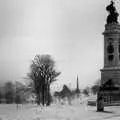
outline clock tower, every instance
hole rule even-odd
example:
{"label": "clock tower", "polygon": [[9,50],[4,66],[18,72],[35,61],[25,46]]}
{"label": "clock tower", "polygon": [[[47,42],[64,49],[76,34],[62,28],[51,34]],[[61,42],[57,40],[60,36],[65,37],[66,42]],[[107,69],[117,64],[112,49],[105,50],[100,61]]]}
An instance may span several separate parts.
{"label": "clock tower", "polygon": [[106,11],[107,10],[109,14],[107,18],[107,22],[105,26],[105,31],[103,32],[104,38],[104,66],[102,70],[101,71],[101,85],[102,85],[109,81],[112,81],[113,84],[118,87],[119,86],[120,88],[120,25],[117,20],[118,18],[118,14],[114,5],[114,3],[112,0],[110,5],[106,7]]}
{"label": "clock tower", "polygon": [[97,94],[97,111],[102,111],[104,110],[104,106],[114,105],[115,104],[119,104],[120,102],[120,24],[118,22],[118,14],[114,5],[114,3],[115,2],[111,1],[110,5],[107,6],[106,9],[108,11],[109,15],[108,15],[105,27],[105,31],[103,32],[104,40],[104,66],[102,70],[101,68],[101,85]]}

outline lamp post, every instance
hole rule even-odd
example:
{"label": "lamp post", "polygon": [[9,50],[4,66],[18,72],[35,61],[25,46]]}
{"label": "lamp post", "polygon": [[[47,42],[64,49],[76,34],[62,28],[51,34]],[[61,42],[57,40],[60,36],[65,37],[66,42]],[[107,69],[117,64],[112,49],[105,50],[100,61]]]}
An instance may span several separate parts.
{"label": "lamp post", "polygon": [[15,96],[15,101],[17,109],[18,112],[18,98],[17,85],[17,81],[15,84],[15,93],[16,91]]}

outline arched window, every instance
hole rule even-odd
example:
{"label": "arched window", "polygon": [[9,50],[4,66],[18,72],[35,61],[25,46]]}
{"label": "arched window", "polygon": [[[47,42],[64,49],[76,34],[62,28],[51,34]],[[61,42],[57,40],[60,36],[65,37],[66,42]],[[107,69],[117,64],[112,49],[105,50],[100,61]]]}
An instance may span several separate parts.
{"label": "arched window", "polygon": [[111,61],[115,58],[114,57],[113,55],[108,55],[108,60]]}

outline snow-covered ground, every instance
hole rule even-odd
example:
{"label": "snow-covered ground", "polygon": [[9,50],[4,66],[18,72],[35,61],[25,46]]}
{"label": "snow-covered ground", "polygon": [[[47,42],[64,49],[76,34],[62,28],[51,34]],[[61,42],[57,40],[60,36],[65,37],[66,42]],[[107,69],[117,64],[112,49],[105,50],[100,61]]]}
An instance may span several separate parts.
{"label": "snow-covered ground", "polygon": [[79,100],[74,100],[72,103],[72,105],[64,104],[66,105],[56,104],[52,104],[51,106],[47,107],[42,107],[35,105],[28,104],[26,105],[19,105],[17,111],[17,105],[13,104],[14,105],[0,105],[0,120],[119,120],[120,118],[120,107],[105,107],[105,112],[96,112],[96,107],[91,106],[87,106],[86,103],[80,103]]}

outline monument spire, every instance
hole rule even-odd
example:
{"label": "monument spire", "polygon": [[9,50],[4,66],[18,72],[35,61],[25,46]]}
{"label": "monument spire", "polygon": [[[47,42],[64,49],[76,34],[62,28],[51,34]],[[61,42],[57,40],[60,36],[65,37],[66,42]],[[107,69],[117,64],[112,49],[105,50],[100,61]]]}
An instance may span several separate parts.
{"label": "monument spire", "polygon": [[80,94],[79,84],[79,80],[77,75],[77,78],[76,89],[75,91],[77,95],[78,98]]}
{"label": "monument spire", "polygon": [[77,78],[77,91],[79,88],[79,84],[78,75]]}

